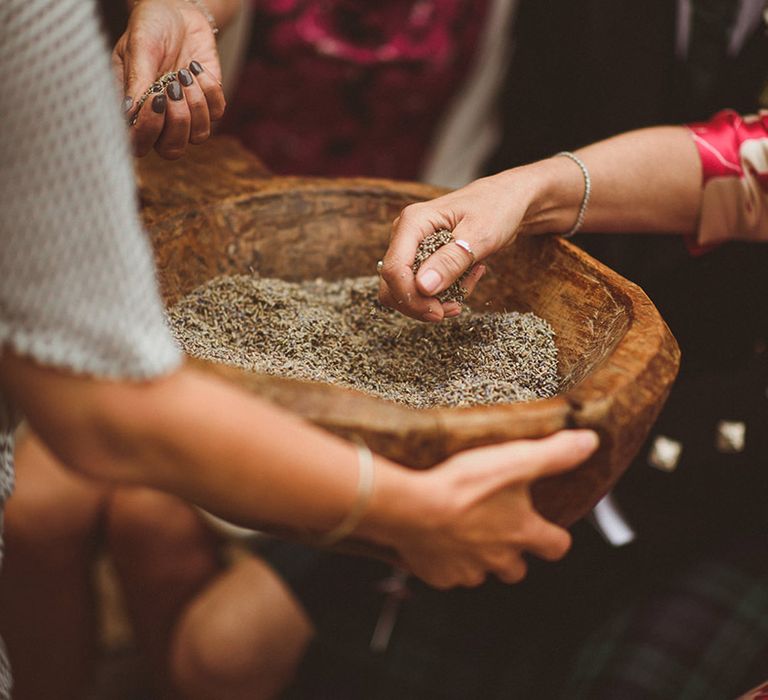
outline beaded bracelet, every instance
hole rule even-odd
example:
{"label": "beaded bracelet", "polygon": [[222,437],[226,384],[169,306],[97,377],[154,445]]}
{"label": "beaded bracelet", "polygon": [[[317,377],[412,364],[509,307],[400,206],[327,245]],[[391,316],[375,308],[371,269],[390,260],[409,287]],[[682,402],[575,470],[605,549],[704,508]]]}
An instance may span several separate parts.
{"label": "beaded bracelet", "polygon": [[583,198],[577,214],[576,222],[569,231],[563,234],[563,238],[570,238],[582,228],[591,193],[591,178],[588,170],[583,160],[573,153],[568,151],[563,151],[556,154],[555,157],[563,156],[568,158],[574,162],[580,169],[583,175],[585,185]]}

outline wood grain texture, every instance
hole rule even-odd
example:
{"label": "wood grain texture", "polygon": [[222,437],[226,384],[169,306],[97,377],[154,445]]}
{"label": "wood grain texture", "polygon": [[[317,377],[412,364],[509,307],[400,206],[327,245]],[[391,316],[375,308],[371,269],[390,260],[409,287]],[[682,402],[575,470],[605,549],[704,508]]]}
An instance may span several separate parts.
{"label": "wood grain texture", "polygon": [[[537,506],[546,516],[566,525],[585,515],[619,478],[640,447],[669,392],[679,364],[679,348],[666,325],[644,292],[560,237],[539,236],[521,240],[489,261],[489,270],[470,303],[480,309],[535,311],[555,328],[563,392],[555,398],[519,404],[463,408],[412,409],[339,387],[256,374],[226,367],[197,363],[337,434],[361,436],[376,452],[414,468],[428,468],[459,450],[513,439],[542,437],[565,427],[589,427],[599,432],[602,446],[593,458],[572,473],[538,482],[533,489]],[[218,139],[193,151],[193,159],[171,163],[145,159],[140,165],[140,185],[144,216],[153,242],[163,295],[169,305],[215,275],[258,271],[261,275],[293,280],[320,277],[328,279],[371,274],[386,248],[392,220],[406,204],[442,194],[442,190],[414,183],[373,180],[270,177],[263,165],[231,139]]]}

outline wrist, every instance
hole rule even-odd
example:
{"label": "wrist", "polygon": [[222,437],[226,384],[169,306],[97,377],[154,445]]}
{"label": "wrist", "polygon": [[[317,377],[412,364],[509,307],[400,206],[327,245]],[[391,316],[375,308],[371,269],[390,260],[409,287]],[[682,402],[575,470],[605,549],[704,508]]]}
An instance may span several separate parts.
{"label": "wrist", "polygon": [[515,180],[515,192],[521,191],[526,205],[526,209],[519,232],[525,235],[545,233],[564,233],[570,230],[576,217],[584,195],[584,178],[578,167],[566,158],[560,157],[553,157],[535,163],[508,171],[508,175]]}
{"label": "wrist", "polygon": [[415,528],[424,515],[424,505],[427,499],[422,499],[420,473],[407,469],[378,456],[374,460],[376,473],[374,489],[368,509],[355,533],[377,544],[398,549],[405,535]]}
{"label": "wrist", "polygon": [[214,35],[218,34],[218,31],[229,23],[237,13],[238,3],[234,0],[126,0],[130,12],[140,5],[149,2],[153,2],[174,7],[183,13],[194,13],[202,16],[210,27]]}
{"label": "wrist", "polygon": [[182,0],[190,6],[196,7],[202,11],[208,21],[213,23],[219,29],[223,29],[233,20],[240,10],[240,0]]}
{"label": "wrist", "polygon": [[186,0],[186,2],[203,16],[207,22],[214,36],[219,33],[219,25],[215,15],[212,10],[207,0]]}

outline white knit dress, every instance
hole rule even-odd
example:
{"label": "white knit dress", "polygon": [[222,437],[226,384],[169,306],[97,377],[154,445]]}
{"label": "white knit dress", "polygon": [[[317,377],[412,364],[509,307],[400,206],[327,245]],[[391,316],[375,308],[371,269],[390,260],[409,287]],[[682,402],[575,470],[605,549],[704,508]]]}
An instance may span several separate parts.
{"label": "white knit dress", "polygon": [[[173,369],[180,363],[180,353],[167,329],[155,281],[150,248],[137,216],[135,190],[123,120],[93,0],[0,0],[0,265],[0,353],[10,349],[44,364],[98,377],[145,379]],[[21,415],[0,393],[0,514],[13,485],[12,432]],[[10,698],[10,677],[5,656],[0,648],[0,698]]]}

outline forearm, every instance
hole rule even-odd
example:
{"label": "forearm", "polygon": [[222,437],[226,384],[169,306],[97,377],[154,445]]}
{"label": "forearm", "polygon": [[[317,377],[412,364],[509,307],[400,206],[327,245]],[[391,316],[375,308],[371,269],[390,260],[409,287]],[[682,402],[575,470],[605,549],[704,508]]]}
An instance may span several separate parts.
{"label": "forearm", "polygon": [[[187,369],[151,388],[152,394],[135,395],[135,404],[124,402],[113,424],[126,448],[133,446],[129,459],[116,463],[118,478],[137,481],[177,494],[229,520],[251,526],[288,525],[316,533],[328,532],[346,516],[356,499],[359,466],[357,450],[353,445],[313,426],[291,414],[199,372]],[[388,535],[400,516],[408,472],[380,457],[376,457],[376,483],[372,502],[358,534],[392,545]],[[141,405],[150,405],[154,413],[148,421]]]}
{"label": "forearm", "polygon": [[[663,232],[694,233],[701,208],[701,162],[690,131],[684,127],[657,127],[627,133],[586,147],[577,152],[589,169],[593,188],[582,230],[592,232]],[[526,191],[531,201],[521,229],[523,233],[567,232],[574,223],[584,192],[584,178],[579,168],[568,158],[556,157],[507,172],[505,176],[519,180],[523,174],[531,180]]]}
{"label": "forearm", "polygon": [[[15,398],[37,432],[64,463],[89,476],[127,484],[140,484],[172,492],[225,518],[251,527],[290,525],[314,534],[329,531],[345,517],[355,500],[358,476],[357,451],[353,446],[223,382],[188,368],[149,383],[116,383],[79,378],[38,367],[18,358],[4,358],[2,365],[3,388]],[[375,494],[357,534],[389,546],[404,514],[412,505],[404,499],[411,473],[377,456]],[[44,395],[52,398],[44,402],[28,398]]]}

